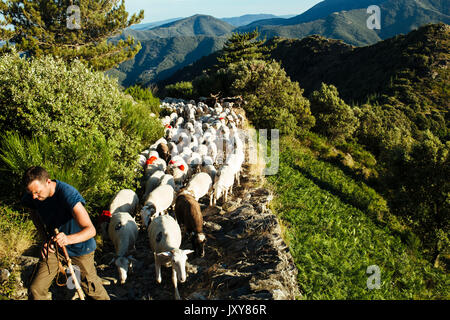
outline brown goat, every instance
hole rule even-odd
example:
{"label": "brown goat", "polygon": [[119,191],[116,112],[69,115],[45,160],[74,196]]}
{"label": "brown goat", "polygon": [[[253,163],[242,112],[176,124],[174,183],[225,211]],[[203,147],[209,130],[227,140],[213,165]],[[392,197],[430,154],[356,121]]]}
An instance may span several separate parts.
{"label": "brown goat", "polygon": [[164,143],[159,143],[156,149],[156,150],[158,153],[159,157],[165,161],[167,164],[170,159],[171,156],[170,151],[168,145]]}
{"label": "brown goat", "polygon": [[178,223],[185,225],[185,230],[189,235],[193,235],[192,240],[192,244],[195,251],[198,256],[203,257],[204,255],[204,249],[206,238],[203,232],[203,218],[199,203],[195,199],[192,195],[185,193],[184,194],[182,190],[176,198],[175,207],[175,212]]}

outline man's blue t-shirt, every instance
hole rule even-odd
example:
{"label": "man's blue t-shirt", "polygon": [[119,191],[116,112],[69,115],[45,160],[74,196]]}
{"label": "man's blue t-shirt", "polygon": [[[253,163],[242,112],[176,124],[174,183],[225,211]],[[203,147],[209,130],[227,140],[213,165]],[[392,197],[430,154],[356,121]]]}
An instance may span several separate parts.
{"label": "man's blue t-shirt", "polygon": [[[79,201],[85,206],[85,200],[77,190],[73,186],[58,180],[51,180],[56,182],[56,186],[54,195],[42,201],[33,198],[30,193],[26,193],[22,198],[22,203],[28,207],[36,210],[49,233],[53,234],[55,228],[58,228],[59,232],[63,232],[67,235],[73,234],[82,230],[73,217],[73,208]],[[79,256],[87,254],[95,250],[96,248],[96,243],[94,237],[83,242],[66,246],[69,256]]]}

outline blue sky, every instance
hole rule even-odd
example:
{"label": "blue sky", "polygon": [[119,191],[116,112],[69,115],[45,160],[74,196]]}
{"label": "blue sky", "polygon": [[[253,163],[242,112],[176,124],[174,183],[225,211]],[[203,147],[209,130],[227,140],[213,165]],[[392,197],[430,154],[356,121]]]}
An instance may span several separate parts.
{"label": "blue sky", "polygon": [[279,15],[285,15],[289,14],[298,15],[323,0],[226,0],[125,0],[127,11],[131,14],[143,9],[145,13],[144,22],[151,22],[164,20],[172,18],[185,17],[191,16],[195,14],[204,14],[213,16],[219,18],[240,16],[246,14],[257,14],[261,13]]}

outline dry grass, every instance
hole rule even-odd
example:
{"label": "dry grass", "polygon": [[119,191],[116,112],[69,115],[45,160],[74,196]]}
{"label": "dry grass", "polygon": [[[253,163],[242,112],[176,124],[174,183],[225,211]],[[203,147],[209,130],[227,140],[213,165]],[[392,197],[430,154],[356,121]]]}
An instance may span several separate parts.
{"label": "dry grass", "polygon": [[35,234],[36,232],[32,221],[25,218],[23,214],[17,212],[7,207],[1,206],[0,211],[0,264],[9,264],[13,262],[27,250],[35,244]]}

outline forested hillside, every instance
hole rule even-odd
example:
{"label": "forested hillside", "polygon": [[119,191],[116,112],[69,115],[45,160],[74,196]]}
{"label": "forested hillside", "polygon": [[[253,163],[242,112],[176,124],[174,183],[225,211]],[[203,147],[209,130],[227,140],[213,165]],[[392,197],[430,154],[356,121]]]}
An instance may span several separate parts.
{"label": "forested hillside", "polygon": [[[241,95],[247,102],[245,108],[249,118],[257,128],[278,128],[283,135],[296,138],[281,150],[282,158],[288,147],[298,158],[309,152],[313,156],[306,161],[285,163],[290,169],[289,173],[280,172],[269,179],[277,190],[288,197],[280,201],[277,210],[283,214],[303,215],[303,206],[291,203],[297,192],[306,192],[304,201],[310,202],[313,208],[321,202],[315,199],[317,191],[309,191],[292,187],[293,183],[286,175],[292,176],[296,171],[319,188],[325,190],[388,228],[391,235],[398,239],[417,257],[436,268],[447,271],[449,255],[449,213],[448,200],[450,167],[448,160],[450,145],[448,134],[449,53],[449,25],[437,24],[422,27],[404,36],[398,36],[364,48],[353,47],[339,41],[313,36],[300,40],[274,39],[264,43],[258,40],[256,34],[234,35],[214,61],[204,68],[199,64],[188,69],[190,76],[202,69],[194,79],[166,86],[173,95],[179,87],[180,94],[188,92],[191,97],[207,94],[203,88],[225,95]],[[298,224],[289,219],[287,224],[296,230]],[[335,170],[340,173],[328,177]],[[324,207],[326,214],[333,215]],[[421,296],[429,295],[422,290]],[[302,249],[297,253],[303,257]]]}

